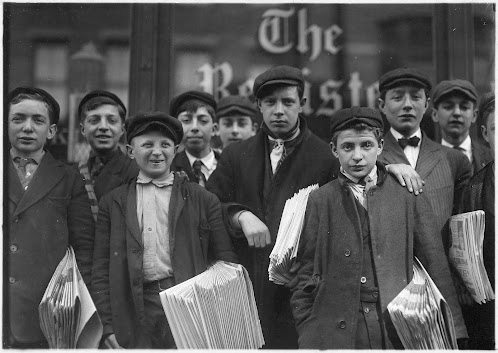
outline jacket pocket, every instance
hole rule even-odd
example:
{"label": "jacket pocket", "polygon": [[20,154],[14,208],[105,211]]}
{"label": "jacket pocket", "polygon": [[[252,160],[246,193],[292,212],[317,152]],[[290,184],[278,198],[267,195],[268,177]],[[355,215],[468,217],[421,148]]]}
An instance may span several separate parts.
{"label": "jacket pocket", "polygon": [[314,302],[316,298],[316,296],[320,287],[323,282],[322,276],[318,274],[314,274],[308,281],[303,288],[303,291],[307,293],[311,293],[312,297],[312,301]]}

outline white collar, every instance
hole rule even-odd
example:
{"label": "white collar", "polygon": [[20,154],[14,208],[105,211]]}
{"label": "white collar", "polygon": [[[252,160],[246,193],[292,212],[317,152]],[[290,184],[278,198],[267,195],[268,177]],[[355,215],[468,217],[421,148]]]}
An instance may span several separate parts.
{"label": "white collar", "polygon": [[[402,134],[395,130],[391,127],[390,130],[392,134],[396,140],[400,140],[399,139],[404,137]],[[422,139],[422,135],[421,130],[419,127],[416,132],[407,138],[415,137],[414,136],[421,138],[419,139]]]}
{"label": "white collar", "polygon": [[[472,149],[471,144],[471,138],[469,134],[466,139],[458,146],[456,146],[465,150],[465,152],[471,152]],[[445,146],[453,148],[454,146],[454,145],[450,143],[443,138],[441,142],[442,145]]]}
{"label": "white collar", "polygon": [[199,159],[204,165],[208,170],[212,170],[215,165],[216,160],[215,155],[213,150],[211,149],[209,153],[205,156],[202,158],[197,158],[192,155],[186,150],[185,151],[191,167],[192,167],[194,162]]}
{"label": "white collar", "polygon": [[[376,185],[377,181],[377,177],[378,179],[377,172],[377,167],[375,164],[368,176]],[[340,172],[350,180],[354,182],[354,183],[358,183],[359,179],[350,175],[344,170],[342,166],[340,168]]]}

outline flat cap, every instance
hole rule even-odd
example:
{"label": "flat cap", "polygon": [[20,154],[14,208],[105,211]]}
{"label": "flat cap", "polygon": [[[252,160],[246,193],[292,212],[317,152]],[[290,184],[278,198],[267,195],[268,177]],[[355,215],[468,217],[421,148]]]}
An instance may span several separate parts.
{"label": "flat cap", "polygon": [[175,97],[171,100],[170,107],[170,115],[177,117],[181,113],[179,110],[182,104],[187,101],[193,99],[201,101],[212,107],[215,111],[217,107],[216,102],[214,98],[211,94],[205,92],[197,91],[187,91]]}
{"label": "flat cap", "polygon": [[44,102],[50,106],[53,113],[51,120],[52,124],[57,124],[59,119],[60,113],[60,108],[57,102],[49,93],[44,90],[40,88],[24,86],[16,88],[9,92],[8,99],[9,103],[17,96],[20,94],[37,94],[41,96]]}
{"label": "flat cap", "polygon": [[253,89],[253,93],[256,98],[262,98],[259,96],[262,88],[270,85],[277,84],[283,84],[294,85],[299,87],[304,91],[304,78],[301,70],[297,68],[285,65],[281,65],[269,69],[257,76],[254,82]]}
{"label": "flat cap", "polygon": [[181,122],[177,119],[163,112],[155,111],[157,112],[142,112],[128,119],[125,124],[125,127],[128,143],[130,143],[134,137],[144,134],[147,131],[161,131],[174,141],[175,145],[179,144],[183,138],[183,128]]}
{"label": "flat cap", "polygon": [[252,120],[258,111],[254,103],[253,103],[246,97],[238,95],[234,95],[225,97],[219,100],[217,107],[216,114],[216,118],[218,119],[225,116],[232,115],[237,113],[251,117]]}
{"label": "flat cap", "polygon": [[382,117],[379,112],[371,108],[365,107],[354,106],[354,107],[343,109],[336,112],[331,116],[330,123],[330,133],[332,134],[337,131],[343,130],[346,126],[352,123],[364,123],[372,127],[384,128]]}
{"label": "flat cap", "polygon": [[392,70],[382,75],[379,79],[379,91],[382,92],[389,89],[402,85],[404,83],[408,83],[415,84],[430,91],[432,85],[429,77],[424,73],[416,69],[412,68],[397,68],[399,69]]}
{"label": "flat cap", "polygon": [[123,102],[119,99],[119,97],[111,92],[107,91],[99,90],[95,90],[86,94],[82,99],[78,107],[78,117],[81,117],[83,106],[89,101],[94,98],[99,97],[105,97],[109,98],[122,108],[124,112],[124,116],[126,116],[127,111],[125,106]]}
{"label": "flat cap", "polygon": [[466,80],[458,79],[453,80],[444,80],[438,83],[434,88],[431,95],[431,99],[433,104],[437,104],[444,96],[452,92],[461,92],[471,100],[477,102],[478,93],[472,83]]}
{"label": "flat cap", "polygon": [[480,102],[478,110],[478,115],[477,120],[479,125],[483,125],[487,122],[483,121],[484,116],[483,115],[488,108],[495,105],[495,94],[492,90],[492,92],[488,92],[483,95]]}

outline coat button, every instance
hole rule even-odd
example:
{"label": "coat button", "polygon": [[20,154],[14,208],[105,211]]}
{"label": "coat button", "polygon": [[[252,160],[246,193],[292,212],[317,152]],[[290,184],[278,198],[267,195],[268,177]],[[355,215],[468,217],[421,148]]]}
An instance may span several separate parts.
{"label": "coat button", "polygon": [[339,323],[339,327],[342,329],[345,329],[346,327],[346,322],[343,320],[342,319]]}
{"label": "coat button", "polygon": [[375,299],[376,298],[378,297],[378,292],[373,292],[372,295]]}
{"label": "coat button", "polygon": [[364,312],[368,314],[370,311],[370,310],[368,307],[364,309]]}
{"label": "coat button", "polygon": [[15,217],[13,221],[16,223],[20,220],[19,219],[18,217]]}
{"label": "coat button", "polygon": [[12,284],[16,282],[16,279],[13,277],[9,277],[9,282]]}
{"label": "coat button", "polygon": [[351,253],[350,250],[346,250],[344,253],[345,256],[348,257],[349,257]]}
{"label": "coat button", "polygon": [[10,251],[12,252],[16,252],[18,249],[18,247],[14,244],[10,246]]}
{"label": "coat button", "polygon": [[364,283],[362,284],[366,283],[367,280],[366,277],[361,277],[360,281],[362,282],[360,283]]}

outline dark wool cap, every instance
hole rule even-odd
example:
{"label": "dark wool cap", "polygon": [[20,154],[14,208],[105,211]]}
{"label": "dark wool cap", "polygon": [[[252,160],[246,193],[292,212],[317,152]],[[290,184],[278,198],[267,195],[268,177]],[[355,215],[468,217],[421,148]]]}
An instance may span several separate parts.
{"label": "dark wool cap", "polygon": [[483,119],[483,115],[488,108],[495,105],[495,93],[493,92],[486,92],[482,97],[479,105],[478,112],[477,123],[478,121],[478,126],[483,125],[486,123]]}
{"label": "dark wool cap", "polygon": [[215,111],[217,107],[216,102],[214,98],[211,94],[199,91],[187,91],[175,97],[171,100],[170,107],[170,113],[173,117],[177,117],[181,113],[179,109],[183,103],[189,100],[199,100],[203,102],[212,107]]}
{"label": "dark wool cap", "polygon": [[57,124],[59,119],[60,112],[60,108],[57,102],[49,93],[44,90],[39,88],[33,87],[21,86],[23,87],[18,87],[13,90],[9,92],[8,99],[9,103],[17,96],[21,94],[37,94],[42,97],[44,102],[48,104],[53,112],[53,116],[50,118],[52,124]]}
{"label": "dark wool cap", "polygon": [[336,112],[331,116],[330,123],[330,133],[332,134],[337,131],[343,130],[345,126],[354,123],[364,123],[372,127],[377,128],[383,128],[383,121],[381,116],[379,112],[371,108],[354,106],[350,108],[340,110]]}
{"label": "dark wool cap", "polygon": [[227,116],[235,114],[239,114],[246,115],[250,117],[254,120],[254,116],[258,113],[255,104],[250,101],[249,98],[242,96],[235,95],[225,97],[219,100],[216,112],[216,118],[218,119],[221,117]]}
{"label": "dark wool cap", "polygon": [[81,117],[83,107],[87,102],[93,98],[100,97],[106,97],[111,99],[118,105],[122,108],[124,112],[124,116],[126,117],[127,110],[124,104],[119,98],[119,97],[112,93],[107,91],[99,90],[95,90],[86,94],[81,101],[78,107],[78,117],[82,118]]}
{"label": "dark wool cap", "polygon": [[478,93],[474,86],[469,81],[460,79],[453,80],[444,80],[437,84],[433,91],[431,95],[431,99],[433,104],[437,104],[443,96],[447,95],[452,92],[458,92],[462,93],[466,96],[472,101],[477,102]]}
{"label": "dark wool cap", "polygon": [[429,77],[424,73],[416,69],[412,68],[397,68],[399,69],[392,70],[382,75],[379,80],[379,91],[382,92],[389,89],[399,86],[405,83],[412,83],[427,89],[429,92],[432,86],[432,85]]}
{"label": "dark wool cap", "polygon": [[261,74],[255,79],[253,89],[253,93],[256,98],[261,98],[259,95],[261,90],[263,87],[275,84],[283,84],[294,85],[299,87],[304,91],[304,78],[301,70],[297,68],[283,65],[271,68]]}
{"label": "dark wool cap", "polygon": [[125,124],[126,134],[128,143],[130,143],[134,137],[144,134],[147,131],[163,131],[170,138],[174,141],[175,145],[179,144],[183,138],[183,128],[181,122],[177,119],[163,112],[142,112],[128,119]]}

